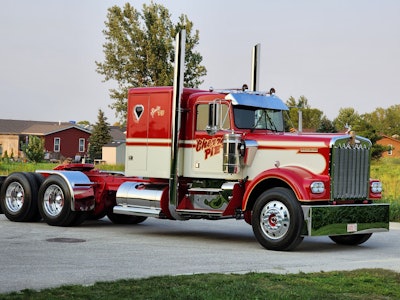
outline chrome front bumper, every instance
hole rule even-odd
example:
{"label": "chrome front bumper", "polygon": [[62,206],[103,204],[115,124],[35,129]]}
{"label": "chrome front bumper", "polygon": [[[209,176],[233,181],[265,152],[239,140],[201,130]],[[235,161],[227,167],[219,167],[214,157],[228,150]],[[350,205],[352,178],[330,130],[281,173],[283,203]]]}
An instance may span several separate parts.
{"label": "chrome front bumper", "polygon": [[303,230],[303,236],[323,236],[340,235],[359,234],[389,231],[389,204],[383,204],[337,205],[315,205],[317,206],[305,205],[302,206],[304,215],[305,223]]}

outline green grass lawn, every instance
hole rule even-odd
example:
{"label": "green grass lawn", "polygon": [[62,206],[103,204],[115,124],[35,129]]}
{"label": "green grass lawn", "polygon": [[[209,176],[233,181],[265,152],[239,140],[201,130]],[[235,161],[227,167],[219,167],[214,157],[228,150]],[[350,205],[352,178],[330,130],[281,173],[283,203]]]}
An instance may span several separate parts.
{"label": "green grass lawn", "polygon": [[400,299],[400,274],[390,271],[378,269],[362,269],[354,271],[288,274],[284,275],[265,273],[231,274],[209,274],[155,277],[135,280],[121,280],[113,282],[99,282],[91,286],[85,286],[73,285],[39,291],[27,290],[0,295],[0,299],[132,299],[244,299],[337,299]]}

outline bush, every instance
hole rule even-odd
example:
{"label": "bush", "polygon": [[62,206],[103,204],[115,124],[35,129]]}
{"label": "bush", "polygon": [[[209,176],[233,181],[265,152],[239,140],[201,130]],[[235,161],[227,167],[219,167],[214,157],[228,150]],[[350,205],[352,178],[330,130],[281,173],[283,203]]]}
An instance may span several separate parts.
{"label": "bush", "polygon": [[23,146],[22,148],[28,160],[36,163],[41,162],[44,158],[44,140],[36,136],[29,136],[29,140],[28,144]]}

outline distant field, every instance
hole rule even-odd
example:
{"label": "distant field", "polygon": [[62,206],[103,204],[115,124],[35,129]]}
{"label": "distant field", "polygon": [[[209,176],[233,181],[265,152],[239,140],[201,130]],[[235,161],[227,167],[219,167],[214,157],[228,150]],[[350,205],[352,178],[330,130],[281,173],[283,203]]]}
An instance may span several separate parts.
{"label": "distant field", "polygon": [[[371,177],[376,178],[381,180],[383,184],[383,201],[391,203],[390,216],[390,220],[393,221],[400,222],[400,159],[382,159],[378,161],[373,161],[371,168]],[[12,162],[8,163],[0,162],[0,175],[7,175],[13,172],[30,172],[41,169],[53,169],[57,164],[49,163],[40,163],[36,164],[32,163],[26,163]],[[97,165],[95,167],[103,170],[124,171],[124,165]]]}

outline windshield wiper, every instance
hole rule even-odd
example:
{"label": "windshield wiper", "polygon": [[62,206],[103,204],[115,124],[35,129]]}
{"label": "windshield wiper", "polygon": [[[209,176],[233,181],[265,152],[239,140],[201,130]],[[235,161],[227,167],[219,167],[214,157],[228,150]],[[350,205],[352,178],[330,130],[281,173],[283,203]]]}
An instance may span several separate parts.
{"label": "windshield wiper", "polygon": [[266,113],[267,118],[271,126],[271,130],[276,132],[278,131],[275,125],[270,116]]}
{"label": "windshield wiper", "polygon": [[255,124],[250,130],[252,133],[256,127],[257,127],[263,116],[263,114],[261,114],[257,120]]}

